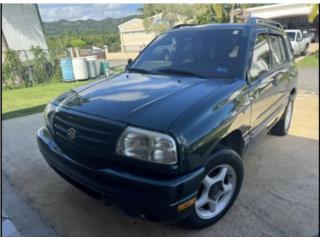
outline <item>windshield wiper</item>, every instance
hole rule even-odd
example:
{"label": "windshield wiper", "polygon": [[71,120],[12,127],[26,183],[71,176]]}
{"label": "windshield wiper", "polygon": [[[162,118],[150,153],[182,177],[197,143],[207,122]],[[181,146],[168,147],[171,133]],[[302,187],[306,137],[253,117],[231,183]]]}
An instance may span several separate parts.
{"label": "windshield wiper", "polygon": [[194,76],[202,78],[209,78],[205,76],[197,73],[191,72],[186,70],[178,69],[161,69],[157,71],[159,72],[166,73],[170,73],[180,75],[190,76]]}
{"label": "windshield wiper", "polygon": [[128,71],[131,72],[141,73],[148,74],[153,74],[153,72],[151,72],[151,71],[139,68],[129,68]]}

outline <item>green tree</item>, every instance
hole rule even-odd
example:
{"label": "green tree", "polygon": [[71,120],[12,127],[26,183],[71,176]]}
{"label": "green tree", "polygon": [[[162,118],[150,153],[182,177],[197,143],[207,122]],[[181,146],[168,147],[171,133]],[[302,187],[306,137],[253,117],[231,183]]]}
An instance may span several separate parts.
{"label": "green tree", "polygon": [[[143,10],[144,24],[147,31],[152,31],[158,34],[165,31],[174,26],[175,22],[177,22],[177,14],[184,16],[184,23],[206,24],[207,23],[222,23],[230,21],[230,13],[233,7],[235,7],[234,4],[145,4]],[[151,17],[162,12],[162,21],[154,22]]]}
{"label": "green tree", "polygon": [[11,88],[16,87],[14,86],[21,85],[27,78],[22,63],[20,59],[17,51],[15,51],[8,49],[5,53],[5,57],[4,62],[2,65],[3,82],[6,87]]}
{"label": "green tree", "polygon": [[32,65],[32,69],[33,79],[36,84],[41,83],[49,79],[49,73],[46,68],[46,67],[48,63],[48,57],[46,51],[37,46],[36,47],[32,46],[31,51],[33,55],[33,60],[31,61],[33,62],[27,63]]}
{"label": "green tree", "polygon": [[207,10],[204,14],[200,15],[197,16],[197,22],[198,24],[215,23],[229,23],[230,21],[230,19],[231,11],[236,7],[235,4],[208,4],[207,6]]}
{"label": "green tree", "polygon": [[[143,8],[144,25],[147,31],[151,31],[159,34],[173,27],[177,22],[188,23],[193,23],[196,16],[200,14],[199,11],[203,12],[204,8],[200,5],[204,4],[145,4]],[[156,21],[152,16],[162,13],[161,21]]]}
{"label": "green tree", "polygon": [[76,39],[71,39],[70,42],[71,47],[83,47],[87,45],[87,42],[82,39],[78,38],[74,38]]}
{"label": "green tree", "polygon": [[50,49],[65,49],[71,47],[83,47],[96,46],[102,48],[106,45],[108,45],[110,51],[118,51],[120,48],[120,38],[119,33],[91,33],[84,31],[79,33],[79,37],[77,37],[78,33],[72,32],[64,33],[57,36],[52,36],[48,38],[48,44]]}
{"label": "green tree", "polygon": [[196,22],[197,24],[216,23],[229,23],[231,19],[233,22],[237,22],[237,18],[236,17],[232,18],[231,14],[233,10],[239,8],[244,9],[254,7],[262,6],[268,4],[204,4],[206,8],[206,9],[205,13],[196,16]]}

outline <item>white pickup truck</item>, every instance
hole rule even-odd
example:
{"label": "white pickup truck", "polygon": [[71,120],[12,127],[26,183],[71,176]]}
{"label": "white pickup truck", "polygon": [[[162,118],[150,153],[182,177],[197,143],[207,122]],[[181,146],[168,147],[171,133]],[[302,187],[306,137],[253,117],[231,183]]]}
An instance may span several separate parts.
{"label": "white pickup truck", "polygon": [[294,53],[294,55],[307,55],[308,49],[312,39],[311,35],[310,37],[303,38],[303,36],[301,30],[296,29],[291,29],[289,30],[285,30],[290,40]]}

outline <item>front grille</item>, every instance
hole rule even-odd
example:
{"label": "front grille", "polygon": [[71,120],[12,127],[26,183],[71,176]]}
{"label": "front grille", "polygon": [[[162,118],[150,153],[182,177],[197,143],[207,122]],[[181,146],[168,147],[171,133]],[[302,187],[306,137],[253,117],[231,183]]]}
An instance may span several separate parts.
{"label": "front grille", "polygon": [[60,111],[55,113],[53,123],[54,137],[58,145],[63,151],[63,152],[74,160],[79,162],[84,165],[97,168],[103,166],[107,163],[107,159],[111,157],[114,152],[117,139],[120,134],[123,127],[117,124],[110,123],[110,121],[105,121],[94,117],[90,117],[74,113]]}

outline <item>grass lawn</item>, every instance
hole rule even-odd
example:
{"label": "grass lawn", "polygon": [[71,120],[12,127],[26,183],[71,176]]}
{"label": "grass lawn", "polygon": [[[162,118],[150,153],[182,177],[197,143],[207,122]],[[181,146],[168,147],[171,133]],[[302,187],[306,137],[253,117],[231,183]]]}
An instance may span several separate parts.
{"label": "grass lawn", "polygon": [[34,87],[17,89],[11,90],[3,90],[2,95],[2,120],[18,117],[27,115],[43,111],[44,107],[50,100],[59,95],[71,89],[88,83],[95,80],[90,80],[88,81],[84,81],[72,82],[68,83],[62,82],[47,84],[39,85]]}
{"label": "grass lawn", "polygon": [[308,56],[297,62],[297,66],[300,67],[319,67],[319,51],[316,51],[318,52],[312,54],[309,56]]}
{"label": "grass lawn", "polygon": [[[42,84],[34,87],[14,89],[13,90],[7,89],[2,91],[2,119],[4,120],[12,118],[19,117],[35,113],[41,112],[49,101],[55,97],[69,90],[80,86],[98,80],[97,79],[93,80],[72,82],[55,82],[46,84]],[[116,67],[112,67],[110,68],[115,74],[123,71],[125,66],[118,66]]]}

